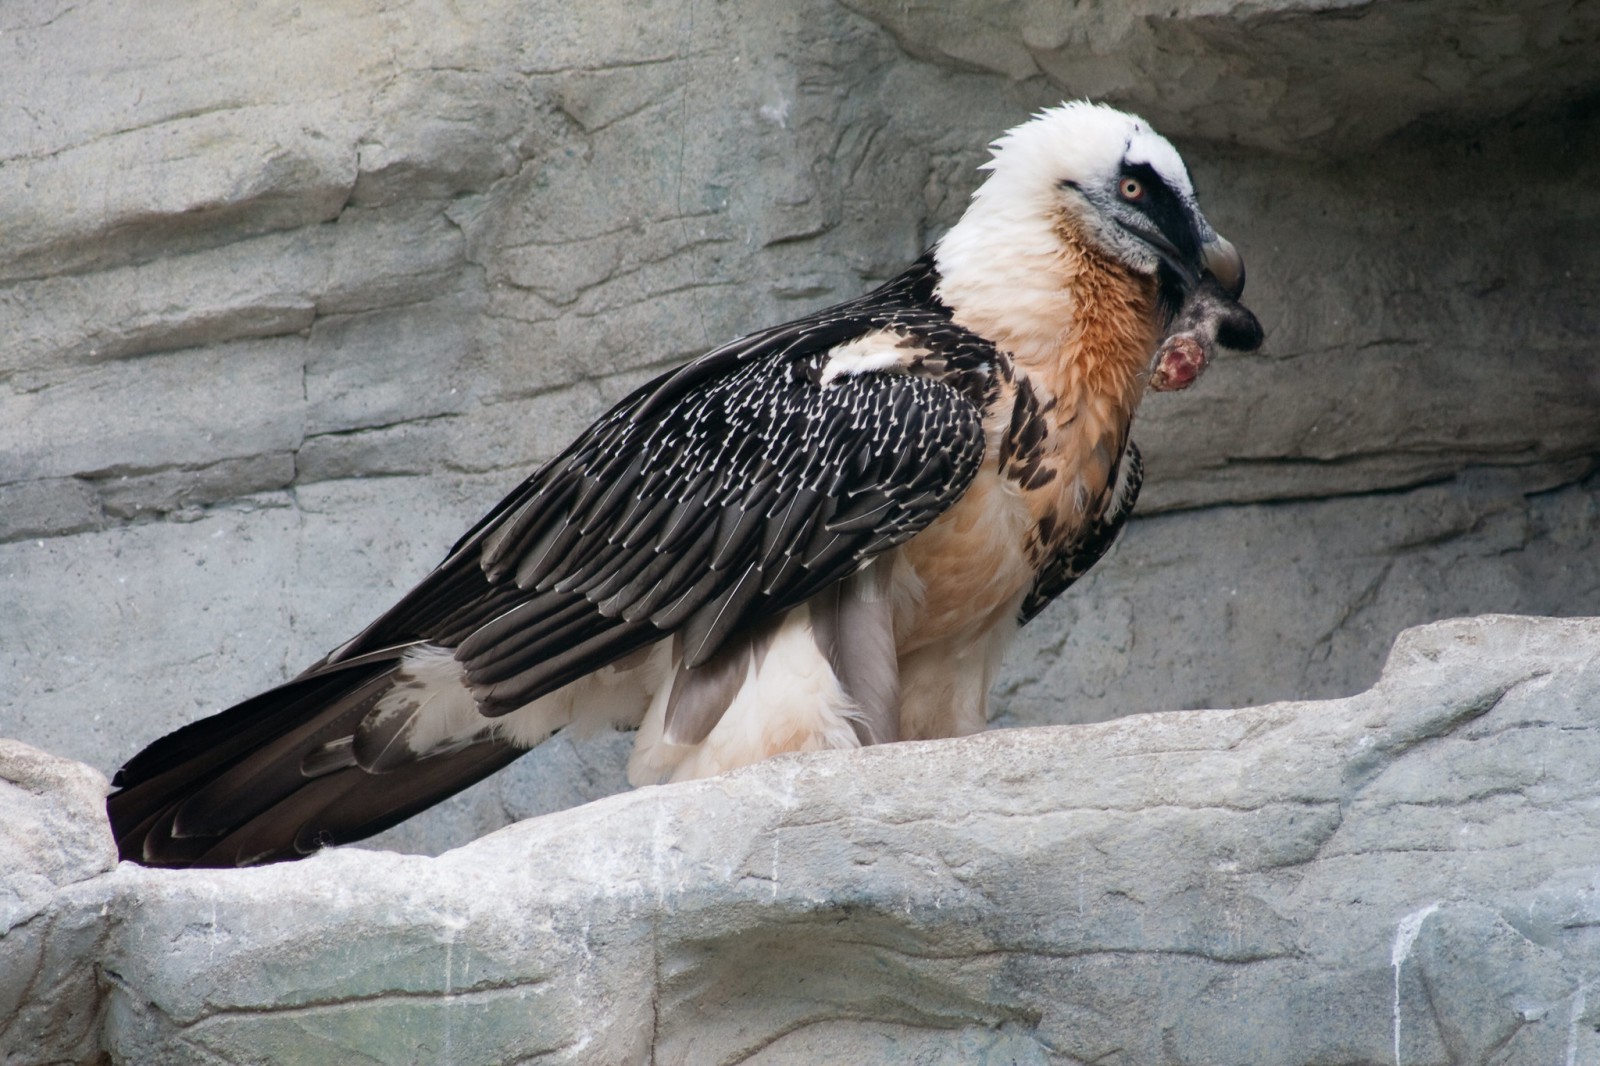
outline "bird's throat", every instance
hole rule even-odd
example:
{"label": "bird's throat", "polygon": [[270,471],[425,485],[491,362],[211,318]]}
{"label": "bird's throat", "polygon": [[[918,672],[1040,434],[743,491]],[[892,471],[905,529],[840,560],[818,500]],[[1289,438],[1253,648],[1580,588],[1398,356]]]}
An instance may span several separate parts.
{"label": "bird's throat", "polygon": [[[1039,393],[1052,398],[1061,421],[1084,415],[1094,420],[1127,423],[1144,389],[1143,375],[1160,337],[1158,279],[1128,267],[1100,249],[1084,231],[1082,221],[1063,208],[1048,228],[1005,217],[989,217],[975,206],[938,248],[939,295],[958,323],[989,340],[1010,356],[1019,374],[1026,375]],[[996,246],[1008,250],[1003,257],[993,254]]]}
{"label": "bird's throat", "polygon": [[1125,427],[1144,389],[1143,374],[1159,339],[1158,283],[1156,277],[1133,270],[1091,244],[1072,217],[1066,215],[1056,223],[1061,251],[1052,269],[1058,284],[1072,297],[1070,316],[1056,324],[1054,345],[1037,345],[1014,353],[1019,369],[1056,397],[1064,417],[1089,417],[1092,421],[1117,423]]}

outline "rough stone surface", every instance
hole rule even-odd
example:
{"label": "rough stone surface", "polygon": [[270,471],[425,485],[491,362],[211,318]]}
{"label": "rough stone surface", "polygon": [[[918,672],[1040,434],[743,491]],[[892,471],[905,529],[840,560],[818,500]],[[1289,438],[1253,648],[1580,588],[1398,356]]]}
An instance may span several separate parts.
{"label": "rough stone surface", "polygon": [[[1589,993],[1600,959],[1600,788],[1591,769],[1600,757],[1600,621],[1480,616],[1406,631],[1373,689],[1345,700],[1134,716],[1100,724],[996,731],[973,738],[782,758],[716,779],[645,789],[515,825],[437,858],[342,848],[300,863],[242,871],[161,871],[91,862],[50,898],[45,953],[74,949],[100,972],[98,1045],[116,1062],[805,1063],[1411,1064],[1592,1062],[1600,1053],[1600,998]],[[47,1061],[26,1013],[0,1039],[6,1062]],[[55,1059],[93,1062],[95,1044],[81,1041]]]}
{"label": "rough stone surface", "polygon": [[1528,471],[1483,469],[1440,484],[1394,494],[1224,508],[1158,516],[1134,523],[1112,557],[1020,635],[995,696],[1007,725],[1100,720],[1131,711],[1260,703],[1298,697],[1327,699],[1376,680],[1389,637],[1419,617],[1440,618],[1468,614],[1486,602],[1514,612],[1537,614],[1555,603],[1600,604],[1600,477],[1564,485],[1565,471],[1553,470],[1542,483]]}
{"label": "rough stone surface", "polygon": [[[0,682],[0,732],[110,771],[152,737],[293,674],[387,606],[499,495],[642,378],[726,338],[861,291],[905,264],[960,213],[988,140],[1039,106],[1088,92],[1144,111],[1185,150],[1211,220],[1243,249],[1268,344],[1255,356],[1219,361],[1192,391],[1148,400],[1137,431],[1151,468],[1141,514],[1117,555],[1028,632],[995,696],[1002,723],[1096,720],[1143,709],[1352,694],[1366,685],[1399,628],[1452,613],[1600,613],[1594,542],[1600,434],[1600,123],[1600,28],[1594,3],[1300,2],[906,4],[821,0],[787,4],[439,2],[75,5],[65,0],[17,0],[0,11]],[[433,852],[510,819],[620,787],[609,739],[553,748],[390,842]]]}
{"label": "rough stone surface", "polygon": [[1086,9],[1070,0],[1018,0],[921,8],[891,0],[845,0],[846,5],[887,28],[910,51],[932,61],[987,70],[1021,80],[1043,75],[1068,95],[1118,98],[1161,126],[1182,126],[1194,136],[1302,154],[1347,154],[1361,151],[1420,121],[1468,125],[1593,93],[1600,82],[1590,62],[1600,31],[1600,7],[1546,0],[1501,5],[1429,0],[1401,3],[1366,0],[1307,0],[1261,3],[1249,0],[1173,4],[1168,0],[1140,0]]}
{"label": "rough stone surface", "polygon": [[106,777],[88,766],[48,754],[15,741],[0,739],[0,1063],[93,1062],[100,1045],[97,1012],[102,994],[92,962],[99,957],[106,915],[59,903],[64,892],[115,867],[118,857],[104,812]]}

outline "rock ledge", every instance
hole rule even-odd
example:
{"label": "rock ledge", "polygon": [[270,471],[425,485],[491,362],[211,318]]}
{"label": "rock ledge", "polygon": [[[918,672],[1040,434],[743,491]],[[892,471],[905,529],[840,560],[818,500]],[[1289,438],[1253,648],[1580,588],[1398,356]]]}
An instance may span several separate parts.
{"label": "rock ledge", "polygon": [[1413,628],[1398,639],[1379,684],[1349,700],[1137,716],[1100,725],[995,731],[975,738],[783,759],[709,781],[641,790],[512,826],[435,859],[343,848],[299,864],[240,871],[164,872],[108,863],[88,773],[13,744],[0,749],[0,778],[52,782],[59,805],[41,811],[33,785],[5,786],[7,899],[29,899],[2,936],[0,1057],[6,1062],[91,1061],[103,1050],[119,1062],[794,1062],[1409,1063],[1593,1061],[1600,1052],[1600,997],[1586,994],[1600,961],[1600,790],[1591,767],[1600,762],[1600,621],[1488,616]]}

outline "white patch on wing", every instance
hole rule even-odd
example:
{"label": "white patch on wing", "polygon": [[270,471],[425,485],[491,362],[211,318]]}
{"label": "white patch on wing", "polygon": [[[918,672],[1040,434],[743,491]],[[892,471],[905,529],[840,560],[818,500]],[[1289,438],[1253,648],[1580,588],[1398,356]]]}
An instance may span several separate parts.
{"label": "white patch on wing", "polygon": [[787,613],[759,666],[751,662],[743,685],[725,713],[703,741],[690,745],[671,744],[663,736],[665,709],[672,685],[662,682],[644,717],[629,765],[629,782],[639,785],[705,777],[750,764],[779,753],[859,747],[859,741],[851,722],[856,710],[817,645],[811,629],[808,607],[801,606]]}
{"label": "white patch on wing", "polygon": [[[482,715],[467,683],[464,668],[450,649],[424,644],[405,652],[392,687],[379,700],[362,727],[387,751],[399,744],[414,759],[447,753],[492,736],[523,748],[532,748],[558,729],[570,727],[584,734],[612,726],[636,727],[661,679],[669,675],[671,642],[661,642],[593,673],[496,719]],[[320,758],[330,763],[339,754],[331,749]],[[389,759],[377,751],[368,758]]]}
{"label": "white patch on wing", "polygon": [[830,387],[843,377],[905,368],[914,357],[927,353],[920,348],[904,345],[905,336],[891,330],[877,330],[830,349],[822,367],[820,382],[823,387]]}
{"label": "white patch on wing", "polygon": [[490,723],[480,714],[465,681],[463,668],[450,649],[423,643],[405,652],[391,688],[381,697],[369,718],[372,727],[383,727],[392,717],[401,716],[407,720],[394,734],[414,755],[423,756],[459,749],[481,734]]}

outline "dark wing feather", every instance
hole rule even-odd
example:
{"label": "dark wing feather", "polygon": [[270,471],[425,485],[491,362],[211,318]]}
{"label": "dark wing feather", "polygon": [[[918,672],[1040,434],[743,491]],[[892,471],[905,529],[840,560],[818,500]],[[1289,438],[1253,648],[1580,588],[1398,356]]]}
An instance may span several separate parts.
{"label": "dark wing feather", "polygon": [[1143,478],[1142,458],[1136,445],[1130,441],[1112,477],[1112,484],[1099,514],[1077,538],[1065,545],[1047,560],[1037,573],[1032,587],[1019,608],[1018,622],[1025,625],[1100,560],[1116,541],[1133,509]]}
{"label": "dark wing feather", "polygon": [[[442,583],[462,583],[450,570],[467,568],[473,551],[497,613],[456,645],[471,682],[486,689],[485,714],[506,712],[669,633],[681,632],[685,661],[692,667],[710,660],[735,631],[791,607],[922,529],[964,493],[983,458],[982,413],[967,397],[939,381],[909,375],[865,375],[826,389],[770,359],[741,366],[673,406],[650,405],[651,396],[613,412],[540,478],[541,482],[438,576]],[[444,638],[406,603],[386,640]],[[635,416],[643,406],[656,412],[646,420]]]}

